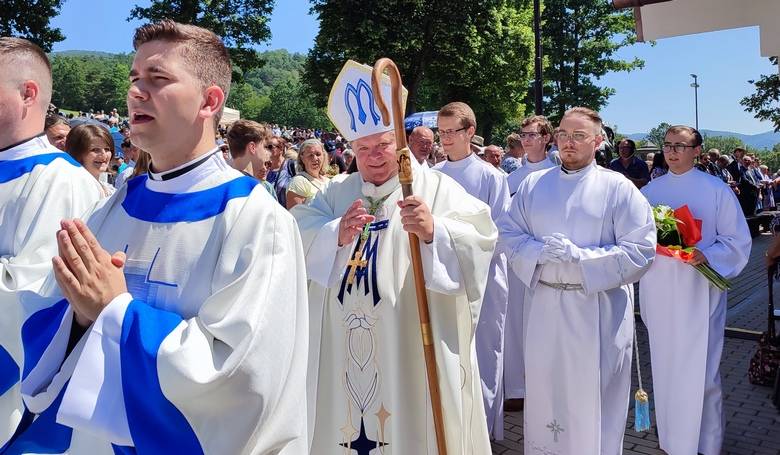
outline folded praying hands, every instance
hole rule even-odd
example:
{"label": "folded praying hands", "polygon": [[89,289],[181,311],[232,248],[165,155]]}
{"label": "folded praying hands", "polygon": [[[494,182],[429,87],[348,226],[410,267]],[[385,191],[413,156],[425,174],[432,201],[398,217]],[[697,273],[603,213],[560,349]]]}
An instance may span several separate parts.
{"label": "folded praying hands", "polygon": [[82,326],[87,326],[95,320],[103,309],[116,297],[127,291],[123,270],[126,255],[120,251],[111,255],[103,249],[92,233],[81,220],[62,220],[61,225],[62,229],[57,232],[57,239],[59,254],[52,259],[55,278],[63,294],[73,308],[77,323]]}
{"label": "folded praying hands", "polygon": [[580,259],[580,248],[571,241],[566,235],[559,233],[554,233],[549,236],[541,237],[544,242],[541,253],[538,260],[539,264],[551,263],[578,262]]}

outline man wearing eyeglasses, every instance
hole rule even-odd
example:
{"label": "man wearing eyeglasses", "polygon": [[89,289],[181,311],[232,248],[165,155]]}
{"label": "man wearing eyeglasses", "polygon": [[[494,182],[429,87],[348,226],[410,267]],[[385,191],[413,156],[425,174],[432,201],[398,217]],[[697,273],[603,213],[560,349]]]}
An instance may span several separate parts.
{"label": "man wearing eyeglasses", "polygon": [[622,139],[618,145],[619,157],[611,161],[609,168],[612,170],[620,173],[630,180],[640,189],[650,181],[650,173],[647,164],[642,160],[635,156],[636,146],[634,141],[630,139]]}
{"label": "man wearing eyeglasses", "polygon": [[641,191],[652,205],[664,204],[676,209],[686,205],[697,220],[701,220],[701,239],[695,246],[692,260],[687,263],[659,254],[640,283],[641,314],[648,330],[650,344],[655,408],[660,448],[671,454],[689,454],[720,455],[725,427],[722,410],[722,394],[719,369],[724,339],[727,294],[714,287],[691,265],[708,264],[727,279],[738,275],[747,263],[751,248],[751,239],[748,227],[737,200],[729,186],[720,179],[694,169],[695,158],[701,153],[702,137],[696,129],[686,126],[673,126],[665,134],[663,152],[670,169],[668,173],[654,180]]}
{"label": "man wearing eyeglasses", "polygon": [[575,107],[564,114],[556,135],[562,166],[531,173],[520,185],[507,214],[499,223],[499,248],[505,251],[513,271],[528,289],[524,301],[526,395],[524,410],[525,453],[550,453],[592,455],[616,455],[622,453],[631,382],[631,353],[634,326],[632,286],[647,270],[655,254],[655,227],[650,206],[634,185],[623,176],[595,165],[595,153],[602,141],[600,116],[589,108]]}
{"label": "man wearing eyeglasses", "polygon": [[[504,388],[506,396],[505,411],[518,411],[522,409],[525,396],[525,371],[523,357],[523,299],[527,288],[515,273],[508,273],[508,288],[509,302],[507,311],[504,362]],[[516,135],[521,142],[520,147],[525,151],[520,167],[507,176],[507,182],[512,196],[516,192],[521,182],[533,172],[558,166],[553,157],[549,156],[547,150],[553,139],[553,127],[545,116],[531,116],[522,121],[520,131]]]}
{"label": "man wearing eyeglasses", "polygon": [[[453,102],[442,107],[438,113],[437,122],[442,145],[448,159],[432,168],[453,178],[470,194],[490,206],[492,219],[495,223],[505,212],[509,204],[510,196],[504,172],[479,158],[471,149],[476,127],[476,118],[472,109],[465,103]],[[497,440],[503,439],[503,361],[504,331],[508,300],[505,255],[496,249],[489,268],[487,283],[475,335],[477,354],[489,433]]]}

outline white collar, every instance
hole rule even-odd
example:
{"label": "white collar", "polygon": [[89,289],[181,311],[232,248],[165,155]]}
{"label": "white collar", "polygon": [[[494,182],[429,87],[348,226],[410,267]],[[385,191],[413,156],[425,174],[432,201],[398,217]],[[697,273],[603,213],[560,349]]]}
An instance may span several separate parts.
{"label": "white collar", "polygon": [[27,158],[32,156],[55,153],[64,153],[49,143],[44,133],[39,135],[4,150],[0,154],[0,161],[15,160]]}
{"label": "white collar", "polygon": [[[209,189],[244,175],[229,166],[224,159],[221,153],[217,153],[218,147],[211,151],[201,155],[187,163],[165,172],[155,173],[150,170],[148,173],[150,178],[146,182],[146,187],[153,191],[167,193],[181,193]],[[194,164],[207,157],[205,161],[182,174],[165,180],[163,178]]]}

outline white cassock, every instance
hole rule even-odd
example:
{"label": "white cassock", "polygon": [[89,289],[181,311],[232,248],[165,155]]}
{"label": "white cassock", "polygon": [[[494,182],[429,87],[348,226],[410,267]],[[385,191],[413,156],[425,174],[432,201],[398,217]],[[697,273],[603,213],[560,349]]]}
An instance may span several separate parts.
{"label": "white cassock", "polygon": [[[570,174],[557,167],[532,173],[521,184],[508,213],[499,223],[499,245],[509,256],[509,265],[528,288],[524,307],[526,386],[524,417],[525,453],[551,455],[613,455],[621,453],[629,400],[634,321],[632,283],[638,280],[650,265],[655,252],[655,228],[650,206],[632,183],[621,175],[593,164]],[[539,264],[544,238],[555,233],[564,235],[576,246],[570,250],[579,259],[567,262]]]}
{"label": "white cassock", "polygon": [[[652,364],[653,394],[660,447],[671,455],[689,454],[720,455],[726,426],[723,417],[720,363],[724,340],[727,294],[714,287],[692,266],[659,254],[640,284],[640,302],[642,318],[648,328]],[[641,190],[652,205],[667,205],[675,209],[687,204],[694,218],[702,220],[702,240],[696,244],[713,268],[727,278],[734,278],[747,264],[751,248],[750,233],[736,197],[730,187],[717,178],[694,168],[680,176],[671,172],[652,181]]]}
{"label": "white cassock", "polygon": [[100,184],[67,154],[53,147],[44,134],[0,151],[0,311],[2,315],[0,319],[0,453],[23,418],[22,427],[32,419],[31,413],[25,412],[20,392],[21,368],[23,356],[20,335],[22,312],[17,300],[17,292],[22,291],[37,292],[51,269],[51,258],[57,254],[56,235],[62,219],[82,216],[100,199]]}
{"label": "white cassock", "polygon": [[[508,298],[509,303],[507,309],[504,343],[504,386],[505,398],[510,399],[525,398],[525,374],[523,350],[523,303],[524,295],[527,289],[516,273],[507,270]],[[508,187],[511,195],[516,193],[521,183],[530,173],[558,166],[555,162],[548,158],[535,163],[531,162],[524,156],[521,161],[521,166],[506,177]]]}
{"label": "white cassock", "polygon": [[[364,181],[357,172],[344,181],[332,184],[307,206],[297,205],[292,211],[299,224],[306,251],[307,268],[311,281],[309,291],[311,327],[309,382],[309,411],[314,418],[311,454],[421,455],[437,453],[407,233],[403,229],[397,203],[403,196],[396,176],[378,187]],[[441,394],[448,452],[453,454],[482,455],[490,453],[475,352],[474,335],[488,268],[497,234],[487,206],[469,195],[450,178],[439,173],[424,171],[414,163],[413,193],[428,203],[434,218],[434,241],[429,245],[420,241]],[[354,200],[368,196],[377,200],[387,195],[362,251],[368,267],[358,269],[353,285],[346,282],[352,266],[346,266],[359,242],[338,248],[338,226],[342,216]]]}
{"label": "white cassock", "polygon": [[[27,406],[39,416],[16,442],[9,453],[52,453],[87,454],[112,453],[111,443],[127,453],[237,454],[252,453],[302,454],[306,451],[306,417],[305,386],[308,322],[303,252],[295,221],[256,180],[230,168],[218,151],[163,174],[133,178],[91,214],[87,222],[106,251],[126,251],[127,258],[124,270],[129,292],[114,298],[65,359],[73,312],[65,299],[22,296],[28,316],[21,330],[25,356],[22,391]],[[35,443],[46,448],[46,452],[31,450]]]}
{"label": "white cassock", "polygon": [[[508,300],[506,255],[496,250],[491,262],[476,334],[476,347],[489,433],[497,440],[503,440],[503,413],[504,391],[503,377],[504,351],[504,331]],[[506,181],[507,175],[472,153],[467,157],[458,161],[445,160],[432,168],[450,176],[471,194],[490,206],[492,220],[496,221],[506,212],[510,199],[509,191]]]}

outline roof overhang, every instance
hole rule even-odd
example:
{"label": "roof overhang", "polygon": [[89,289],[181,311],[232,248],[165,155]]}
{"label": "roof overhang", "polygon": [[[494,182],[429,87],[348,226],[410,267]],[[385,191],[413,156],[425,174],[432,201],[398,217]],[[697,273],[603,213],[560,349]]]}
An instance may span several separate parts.
{"label": "roof overhang", "polygon": [[637,34],[640,41],[649,41],[671,37],[737,28],[758,26],[760,30],[761,55],[767,57],[780,56],[780,29],[777,25],[780,14],[780,1],[776,0],[612,0],[614,7],[620,9],[633,8],[636,21]]}

